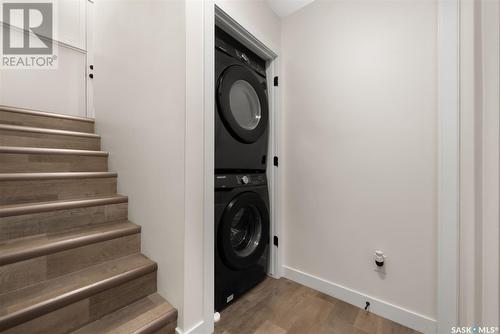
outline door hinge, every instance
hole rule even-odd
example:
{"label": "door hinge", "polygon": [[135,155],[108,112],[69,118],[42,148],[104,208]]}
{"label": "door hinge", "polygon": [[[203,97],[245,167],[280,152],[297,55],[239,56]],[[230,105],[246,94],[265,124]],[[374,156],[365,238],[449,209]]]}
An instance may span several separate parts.
{"label": "door hinge", "polygon": [[278,86],[278,76],[275,76],[274,79],[274,86]]}
{"label": "door hinge", "polygon": [[278,247],[279,241],[278,236],[274,236],[273,239],[273,244],[277,247]]}
{"label": "door hinge", "polygon": [[277,167],[278,167],[279,163],[279,158],[276,156],[274,156],[273,161],[273,165]]}

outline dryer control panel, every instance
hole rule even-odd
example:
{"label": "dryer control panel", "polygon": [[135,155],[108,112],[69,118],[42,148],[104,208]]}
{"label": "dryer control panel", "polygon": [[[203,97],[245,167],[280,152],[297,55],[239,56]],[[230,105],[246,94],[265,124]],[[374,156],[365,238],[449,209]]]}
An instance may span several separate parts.
{"label": "dryer control panel", "polygon": [[216,26],[215,46],[216,48],[230,56],[240,61],[250,67],[256,72],[265,78],[266,76],[266,62],[250,50],[228,34],[221,29]]}
{"label": "dryer control panel", "polygon": [[247,186],[258,186],[267,184],[266,175],[264,174],[225,174],[221,175],[215,175],[215,185],[214,183],[216,189],[225,188],[231,188]]}

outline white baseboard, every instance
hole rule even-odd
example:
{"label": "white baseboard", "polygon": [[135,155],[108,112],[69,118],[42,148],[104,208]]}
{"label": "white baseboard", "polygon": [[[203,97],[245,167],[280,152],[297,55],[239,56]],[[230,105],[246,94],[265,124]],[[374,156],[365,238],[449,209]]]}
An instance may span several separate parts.
{"label": "white baseboard", "polygon": [[205,330],[205,325],[204,321],[201,321],[189,329],[185,331],[178,327],[176,329],[176,334],[210,334],[206,331]]}
{"label": "white baseboard", "polygon": [[389,303],[376,298],[371,297],[359,292],[298,270],[287,266],[283,266],[283,276],[286,278],[316,290],[338,299],[359,307],[363,307],[366,301],[370,301],[370,311],[373,313],[425,334],[436,334],[436,320]]}

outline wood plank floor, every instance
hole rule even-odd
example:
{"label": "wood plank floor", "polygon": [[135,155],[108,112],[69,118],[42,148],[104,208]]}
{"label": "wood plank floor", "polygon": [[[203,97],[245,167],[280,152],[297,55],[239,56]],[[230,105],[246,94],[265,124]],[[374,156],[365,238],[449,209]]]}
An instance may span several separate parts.
{"label": "wood plank floor", "polygon": [[346,303],[281,277],[279,280],[268,278],[222,312],[221,319],[215,326],[215,334],[332,334],[420,334],[415,331]]}

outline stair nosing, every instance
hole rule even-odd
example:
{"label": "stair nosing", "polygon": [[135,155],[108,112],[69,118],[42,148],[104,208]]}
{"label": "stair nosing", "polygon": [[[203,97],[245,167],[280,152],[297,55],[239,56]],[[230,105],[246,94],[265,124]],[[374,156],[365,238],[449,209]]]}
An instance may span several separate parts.
{"label": "stair nosing", "polygon": [[111,288],[125,283],[153,272],[157,270],[157,264],[153,262],[101,280],[43,301],[37,303],[6,315],[0,317],[0,331],[10,328],[66,306]]}
{"label": "stair nosing", "polygon": [[145,325],[140,328],[137,329],[130,334],[154,334],[154,333],[172,322],[172,320],[176,319],[178,312],[175,308],[171,307],[173,308],[170,310],[165,314],[157,318]]}
{"label": "stair nosing", "polygon": [[69,179],[82,179],[105,178],[117,178],[117,172],[63,172],[33,173],[0,173],[0,181],[11,181],[34,180],[46,180]]}
{"label": "stair nosing", "polygon": [[90,133],[73,131],[67,130],[47,128],[33,127],[16,125],[8,124],[0,124],[0,130],[27,132],[47,134],[70,136],[78,137],[95,138],[99,140],[100,136],[94,133]]}
{"label": "stair nosing", "polygon": [[76,199],[57,201],[38,203],[16,204],[14,205],[0,206],[0,217],[4,217],[38,213],[52,211],[57,211],[69,209],[90,207],[111,204],[125,203],[128,202],[128,197],[119,195],[95,198]]}
{"label": "stair nosing", "polygon": [[[95,333],[95,326],[103,321],[109,325],[113,325],[113,321],[107,322],[110,318],[119,319],[119,323],[118,326],[123,325],[131,321],[133,321],[139,317],[148,313],[163,305],[169,307],[166,311],[158,315],[149,321],[149,322],[139,326],[132,330],[129,334],[145,334],[154,333],[165,326],[177,321],[178,311],[161,296],[158,292],[155,292],[108,314],[101,318],[86,324],[82,327],[78,328],[75,333],[86,333]],[[151,298],[152,296],[156,296],[163,300],[161,303],[150,308],[139,314],[129,318],[125,318],[126,322],[121,322],[122,318],[119,314],[127,311],[130,307],[134,307],[135,305]],[[113,327],[112,331],[116,331],[116,327]],[[108,331],[102,331],[101,333],[103,333]]]}
{"label": "stair nosing", "polygon": [[69,155],[92,156],[100,156],[105,157],[109,156],[109,153],[105,151],[85,150],[71,149],[47,148],[27,147],[4,146],[0,146],[0,153],[13,154],[41,154],[64,155]]}
{"label": "stair nosing", "polygon": [[92,118],[82,117],[57,113],[53,113],[44,111],[13,107],[11,106],[0,105],[0,111],[12,112],[31,115],[44,117],[48,117],[78,121],[86,122],[91,123],[95,123],[95,120]]}
{"label": "stair nosing", "polygon": [[[0,266],[38,257],[63,251],[88,245],[109,240],[115,239],[134,234],[140,233],[141,227],[132,223],[129,223],[134,225],[123,226],[119,229],[96,233],[88,235],[83,235],[75,238],[59,240],[54,242],[49,241],[45,244],[41,244],[30,248],[26,250],[20,250],[16,252],[0,254]],[[126,222],[118,223],[106,225],[108,226],[119,225],[121,224],[126,225]]]}

